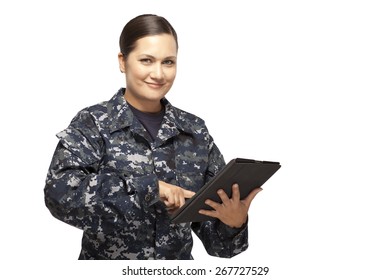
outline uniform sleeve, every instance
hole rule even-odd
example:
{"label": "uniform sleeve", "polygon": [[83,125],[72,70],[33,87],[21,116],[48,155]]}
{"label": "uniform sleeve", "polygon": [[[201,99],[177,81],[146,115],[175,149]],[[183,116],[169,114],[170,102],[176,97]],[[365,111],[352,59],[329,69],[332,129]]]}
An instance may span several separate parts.
{"label": "uniform sleeve", "polygon": [[[208,254],[219,257],[230,258],[244,251],[248,248],[248,227],[246,222],[241,228],[232,228],[224,224],[219,219],[209,221],[192,223],[192,229],[202,242]],[[225,164],[223,157],[216,145],[212,141],[209,157],[209,167],[206,173],[206,182],[210,180],[213,176],[219,172]]]}
{"label": "uniform sleeve", "polygon": [[100,170],[99,166],[104,154],[104,143],[94,119],[88,111],[81,111],[72,121],[68,128],[57,135],[60,140],[54,153],[48,172],[44,189],[45,203],[53,216],[60,220],[85,231],[90,231],[95,233],[104,232],[110,232],[123,227],[131,220],[138,219],[142,220],[142,216],[144,212],[144,207],[148,207],[158,200],[158,186],[157,177],[153,174],[136,178],[131,178],[125,174],[121,174],[116,170]]}

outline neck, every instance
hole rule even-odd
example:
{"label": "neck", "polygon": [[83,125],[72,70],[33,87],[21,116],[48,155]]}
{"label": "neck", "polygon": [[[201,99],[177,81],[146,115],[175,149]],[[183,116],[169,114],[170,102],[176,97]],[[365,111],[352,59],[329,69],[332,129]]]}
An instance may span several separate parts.
{"label": "neck", "polygon": [[160,100],[153,101],[155,100],[148,100],[144,99],[140,100],[141,99],[136,98],[132,95],[126,90],[124,96],[127,102],[130,103],[133,107],[142,112],[147,113],[156,113],[161,111],[163,106],[162,105],[160,101]]}

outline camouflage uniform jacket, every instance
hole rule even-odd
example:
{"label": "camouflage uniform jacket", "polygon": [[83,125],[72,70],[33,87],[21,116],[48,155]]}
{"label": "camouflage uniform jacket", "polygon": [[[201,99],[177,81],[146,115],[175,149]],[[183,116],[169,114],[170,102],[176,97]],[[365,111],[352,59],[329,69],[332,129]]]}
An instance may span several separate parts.
{"label": "camouflage uniform jacket", "polygon": [[67,128],[58,134],[59,142],[54,154],[48,173],[44,190],[46,205],[54,217],[84,231],[80,259],[192,259],[191,251],[193,244],[191,233],[191,228],[202,241],[209,255],[223,257],[231,257],[247,249],[248,233],[246,224],[242,229],[232,229],[217,220],[199,223],[172,224],[164,204],[159,200],[158,179],[196,192],[215,174],[224,166],[224,159],[209,134],[203,120],[193,115],[173,107],[166,99],[161,100],[165,106],[165,115],[156,139],[154,143],[142,125],[134,116],[123,96],[124,92],[123,87],[111,100],[86,108],[78,113]]}

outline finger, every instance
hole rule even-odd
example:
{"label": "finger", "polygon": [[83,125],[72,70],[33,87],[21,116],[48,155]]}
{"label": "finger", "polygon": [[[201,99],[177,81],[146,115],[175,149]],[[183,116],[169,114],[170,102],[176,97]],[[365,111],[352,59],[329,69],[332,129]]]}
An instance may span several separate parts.
{"label": "finger", "polygon": [[178,209],[180,208],[174,207],[169,207],[171,208],[166,208],[166,209],[168,213],[168,214],[172,214]]}
{"label": "finger", "polygon": [[205,204],[211,207],[215,210],[217,210],[221,205],[221,204],[216,202],[209,199],[208,198],[205,202]]}
{"label": "finger", "polygon": [[217,193],[221,199],[222,203],[226,205],[227,204],[231,201],[230,200],[226,193],[225,193],[223,189],[221,189],[217,191]]}
{"label": "finger", "polygon": [[251,191],[249,195],[243,200],[243,203],[249,208],[250,205],[252,201],[257,194],[263,190],[262,188],[255,188],[255,189]]}
{"label": "finger", "polygon": [[177,192],[177,194],[176,192],[174,196],[175,198],[175,205],[176,207],[180,207],[181,203],[181,200],[184,199],[182,195],[181,196],[181,192]]}
{"label": "finger", "polygon": [[203,215],[209,216],[215,218],[219,217],[218,216],[216,211],[208,210],[201,209],[203,210],[199,210],[199,213]]}
{"label": "finger", "polygon": [[180,203],[179,207],[183,206],[185,203],[185,197],[184,196],[180,196]]}
{"label": "finger", "polygon": [[237,184],[233,184],[232,189],[232,199],[235,201],[240,201],[240,194],[239,185]]}
{"label": "finger", "polygon": [[163,201],[166,207],[169,208],[173,208],[174,205],[171,203],[170,204],[168,200],[165,200]]}
{"label": "finger", "polygon": [[184,197],[185,198],[191,198],[194,194],[195,196],[195,192],[183,189]]}
{"label": "finger", "polygon": [[167,201],[172,205],[175,205],[175,198],[173,194],[171,193],[170,193],[165,196]]}
{"label": "finger", "polygon": [[177,209],[177,207],[172,206],[170,207],[166,207],[166,208],[168,211]]}

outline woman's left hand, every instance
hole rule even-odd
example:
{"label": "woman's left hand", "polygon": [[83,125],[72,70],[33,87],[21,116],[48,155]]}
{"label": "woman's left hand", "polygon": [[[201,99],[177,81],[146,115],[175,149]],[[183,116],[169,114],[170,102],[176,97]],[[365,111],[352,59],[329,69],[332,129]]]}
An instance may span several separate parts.
{"label": "woman's left hand", "polygon": [[239,228],[246,222],[250,205],[255,196],[263,189],[257,188],[252,191],[245,199],[241,200],[240,195],[239,187],[236,183],[232,187],[232,196],[230,199],[227,195],[222,189],[218,190],[218,194],[221,199],[222,203],[218,203],[209,199],[204,202],[215,210],[200,210],[199,213],[212,217],[217,218],[225,224],[231,227]]}

